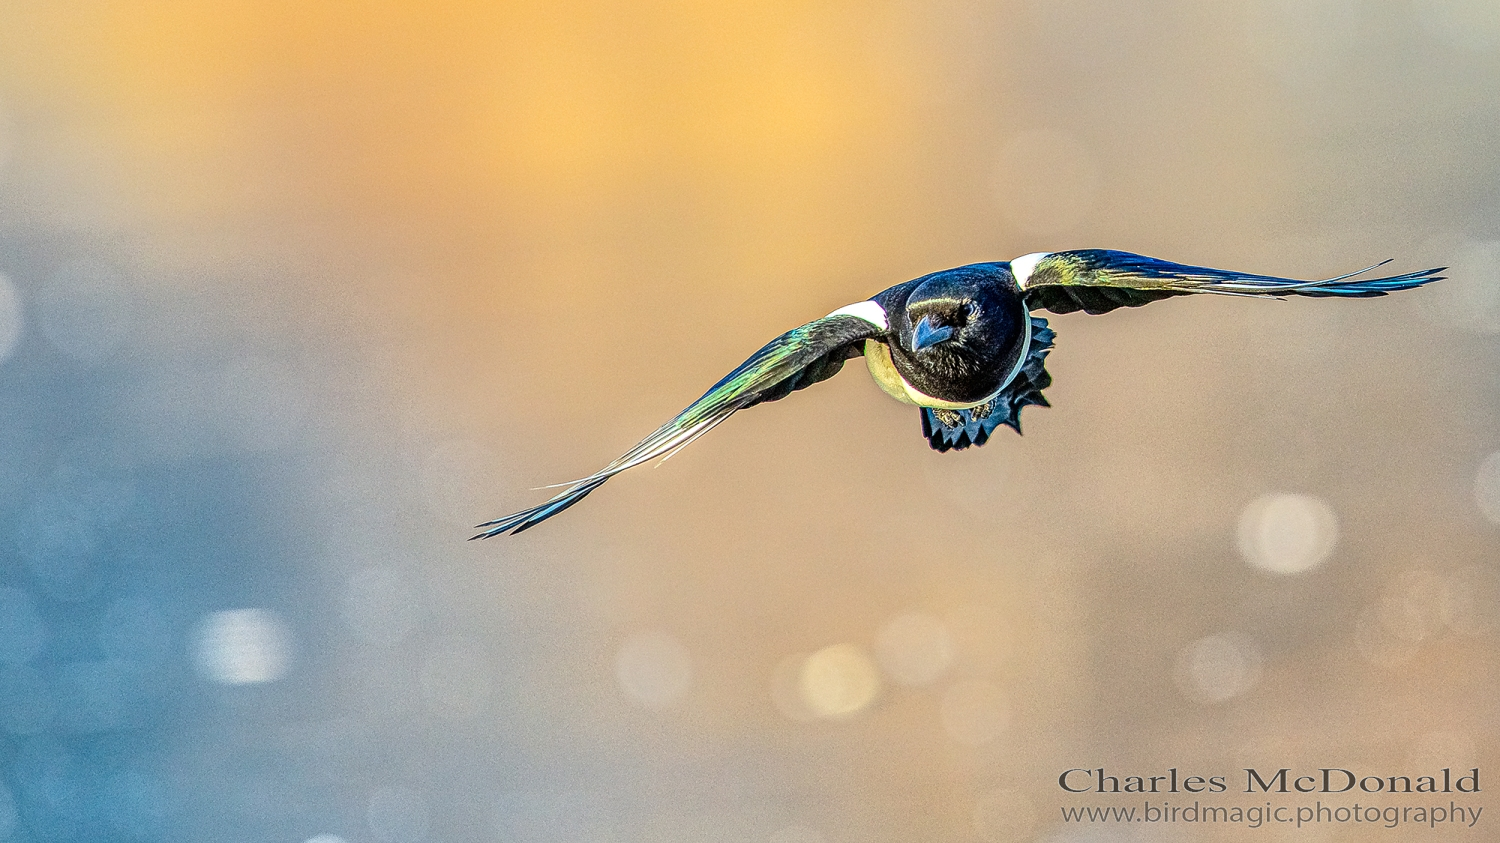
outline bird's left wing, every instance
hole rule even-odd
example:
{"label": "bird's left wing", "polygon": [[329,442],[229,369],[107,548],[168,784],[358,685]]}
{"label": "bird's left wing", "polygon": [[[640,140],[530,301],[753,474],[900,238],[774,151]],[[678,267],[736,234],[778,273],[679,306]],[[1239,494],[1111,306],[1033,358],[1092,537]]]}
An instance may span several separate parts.
{"label": "bird's left wing", "polygon": [[1078,250],[1027,255],[1009,262],[1029,307],[1065,314],[1079,310],[1095,315],[1121,307],[1134,307],[1171,296],[1195,294],[1271,297],[1290,295],[1311,296],[1373,297],[1442,279],[1437,275],[1444,267],[1392,276],[1362,279],[1358,277],[1390,261],[1356,272],[1327,279],[1308,281],[1179,264],[1127,252],[1107,250]]}
{"label": "bird's left wing", "polygon": [[735,411],[776,399],[835,375],[847,359],[862,354],[863,340],[885,336],[887,329],[884,313],[873,301],[847,307],[792,330],[772,340],[667,423],[603,469],[576,482],[545,503],[478,526],[484,531],[471,538],[487,538],[506,532],[519,533],[568,508],[616,474],[656,458],[669,456],[729,418]]}

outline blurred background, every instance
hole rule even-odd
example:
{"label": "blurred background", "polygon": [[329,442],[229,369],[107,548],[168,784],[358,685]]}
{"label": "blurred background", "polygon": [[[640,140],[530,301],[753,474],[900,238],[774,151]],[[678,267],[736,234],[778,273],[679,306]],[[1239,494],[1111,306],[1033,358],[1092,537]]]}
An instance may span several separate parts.
{"label": "blurred background", "polygon": [[[1063,824],[1060,806],[1137,803],[1061,793],[1063,770],[1229,775],[1234,805],[1243,766],[1422,775],[1494,764],[1500,674],[1500,7],[1489,0],[1011,0],[1007,2],[375,2],[3,0],[0,30],[0,841],[751,841],[768,843],[1491,839],[1488,815],[1474,829]],[[775,334],[908,278],[953,265],[1082,246],[1125,249],[1192,263],[1303,277],[1328,276],[1392,257],[1395,272],[1449,264],[1451,281],[1374,301],[1176,300],[1102,316],[1056,316],[1050,402],[981,449],[938,455],[924,444],[916,411],[882,396],[857,360],[828,384],[740,415],[659,469],[626,474],[565,515],[519,537],[469,543],[470,526],[544,499],[537,487],[586,475],[632,445]]]}

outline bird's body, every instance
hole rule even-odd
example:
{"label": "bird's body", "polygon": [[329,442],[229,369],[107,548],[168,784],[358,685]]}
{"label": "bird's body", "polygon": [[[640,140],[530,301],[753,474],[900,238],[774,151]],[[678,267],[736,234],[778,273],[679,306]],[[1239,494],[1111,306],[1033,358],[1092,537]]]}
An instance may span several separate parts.
{"label": "bird's body", "polygon": [[[920,406],[956,409],[975,407],[993,398],[1013,377],[1025,354],[1031,324],[1025,304],[1005,264],[990,263],[967,266],[936,273],[888,289],[870,300],[879,307],[883,321],[896,342],[873,338],[865,342],[863,349],[877,383],[899,401]],[[927,332],[952,329],[960,333],[929,345],[920,343],[916,334],[925,319]]]}
{"label": "bird's body", "polygon": [[1166,297],[1199,293],[1276,298],[1284,295],[1370,297],[1439,280],[1437,269],[1356,281],[1369,270],[1319,281],[1302,281],[1177,264],[1125,252],[1099,250],[1030,254],[1008,262],[980,263],[937,272],[895,286],[786,333],[766,345],[668,423],[604,469],[574,484],[546,503],[485,524],[477,538],[523,531],[573,505],[615,474],[652,459],[671,455],[742,409],[779,398],[835,375],[849,358],[864,355],[874,381],[895,400],[920,407],[924,437],[939,452],[982,445],[1002,423],[1020,431],[1019,412],[1028,405],[1048,406],[1041,391],[1052,382],[1043,362],[1055,336],[1045,319],[1031,315],[1031,311],[1103,313],[1118,307],[1142,305]]}

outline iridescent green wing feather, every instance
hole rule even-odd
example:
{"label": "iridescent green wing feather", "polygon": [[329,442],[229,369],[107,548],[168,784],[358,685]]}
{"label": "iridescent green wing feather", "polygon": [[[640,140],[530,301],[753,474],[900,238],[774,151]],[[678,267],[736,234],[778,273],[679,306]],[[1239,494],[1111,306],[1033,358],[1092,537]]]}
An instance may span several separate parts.
{"label": "iridescent green wing feather", "polygon": [[1438,268],[1385,277],[1362,279],[1356,278],[1390,262],[1386,261],[1360,271],[1327,279],[1308,281],[1179,264],[1127,252],[1107,250],[1077,250],[1020,258],[1012,262],[1029,307],[1063,314],[1080,310],[1094,315],[1122,307],[1134,307],[1167,297],[1200,293],[1238,296],[1279,297],[1289,295],[1312,296],[1372,297],[1441,280]]}
{"label": "iridescent green wing feather", "polygon": [[478,526],[484,531],[472,538],[486,538],[506,532],[519,533],[572,506],[616,474],[659,457],[668,457],[728,419],[734,412],[763,402],[776,400],[836,374],[845,360],[862,353],[863,340],[883,335],[884,330],[866,319],[847,315],[831,315],[794,329],[768,343],[670,421],[601,470],[576,482],[545,503]]}

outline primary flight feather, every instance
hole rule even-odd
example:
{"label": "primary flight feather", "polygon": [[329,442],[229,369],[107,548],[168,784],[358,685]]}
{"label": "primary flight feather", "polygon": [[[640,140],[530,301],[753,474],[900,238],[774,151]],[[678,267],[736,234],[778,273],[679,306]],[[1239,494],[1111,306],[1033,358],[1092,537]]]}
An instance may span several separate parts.
{"label": "primary flight feather", "polygon": [[1103,249],[1029,254],[1008,262],[980,263],[937,272],[890,287],[875,296],[788,331],[764,346],[671,420],[601,470],[574,483],[545,503],[481,525],[477,539],[524,531],[570,507],[618,473],[655,458],[670,456],[742,409],[779,398],[835,375],[847,359],[862,355],[878,385],[898,401],[920,407],[923,435],[939,452],[983,444],[1000,424],[1020,431],[1019,412],[1029,404],[1048,406],[1041,392],[1052,381],[1043,364],[1055,336],[1044,318],[1031,316],[1031,311],[1102,313],[1174,296],[1196,294],[1263,297],[1302,296],[1372,297],[1441,280],[1438,268],[1379,278],[1359,278],[1379,266],[1329,279],[1306,281],[1178,264],[1127,252]]}

